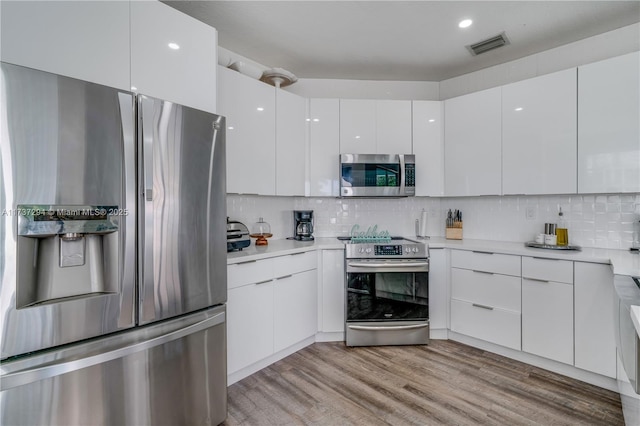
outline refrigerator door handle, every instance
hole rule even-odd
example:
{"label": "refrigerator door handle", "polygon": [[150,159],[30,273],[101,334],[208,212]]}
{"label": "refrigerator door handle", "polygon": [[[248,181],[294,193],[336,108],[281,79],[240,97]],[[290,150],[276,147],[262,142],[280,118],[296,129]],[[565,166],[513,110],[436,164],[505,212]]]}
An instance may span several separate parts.
{"label": "refrigerator door handle", "polygon": [[[143,189],[145,200],[150,202],[153,201],[153,138],[152,117],[147,109],[143,108],[144,101],[145,97],[139,97],[139,103],[138,105],[142,113],[140,113],[140,123],[143,159]],[[148,109],[152,109],[151,105]],[[146,113],[146,118],[144,113]]]}
{"label": "refrigerator door handle", "polygon": [[132,344],[125,345],[100,353],[81,358],[77,358],[69,360],[62,360],[58,362],[34,368],[22,370],[2,375],[0,382],[0,391],[3,391],[85,368],[100,364],[159,346],[212,327],[224,323],[226,316],[224,311],[201,321],[160,336]]}

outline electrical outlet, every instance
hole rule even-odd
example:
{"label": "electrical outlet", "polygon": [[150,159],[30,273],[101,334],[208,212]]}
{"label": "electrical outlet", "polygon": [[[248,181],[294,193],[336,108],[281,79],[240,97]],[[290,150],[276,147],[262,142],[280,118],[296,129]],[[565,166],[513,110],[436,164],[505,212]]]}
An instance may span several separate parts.
{"label": "electrical outlet", "polygon": [[525,212],[525,216],[527,220],[535,220],[537,215],[537,208],[534,206],[527,206]]}

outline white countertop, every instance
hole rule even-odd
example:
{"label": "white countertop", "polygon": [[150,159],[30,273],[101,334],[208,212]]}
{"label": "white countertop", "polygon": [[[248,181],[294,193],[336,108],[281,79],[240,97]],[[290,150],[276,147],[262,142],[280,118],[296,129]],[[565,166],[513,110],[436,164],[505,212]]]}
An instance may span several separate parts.
{"label": "white countertop", "polygon": [[253,238],[250,246],[240,251],[236,251],[227,253],[227,264],[233,264],[291,254],[322,249],[344,249],[344,243],[336,238],[332,237],[330,238],[317,238],[313,241],[307,242],[283,239],[275,240],[268,240],[268,245],[259,247],[255,246],[255,241]]}
{"label": "white countertop", "polygon": [[576,261],[595,263],[611,264],[614,274],[640,277],[640,255],[626,250],[591,248],[584,248],[580,251],[543,249],[526,247],[523,242],[505,242],[499,241],[466,239],[460,240],[448,240],[443,237],[433,237],[424,241],[432,248],[445,248],[465,250],[489,251],[497,253]]}
{"label": "white countertop", "polygon": [[[584,248],[580,251],[567,251],[543,249],[526,247],[523,242],[511,242],[467,239],[459,240],[448,240],[443,237],[432,237],[428,239],[418,240],[427,243],[431,249],[444,248],[466,250],[489,251],[497,253],[587,262],[596,263],[610,264],[614,274],[640,277],[640,255],[626,250],[603,249],[597,248]],[[232,264],[307,251],[322,249],[342,249],[345,243],[333,237],[326,238],[318,238],[310,242],[283,239],[275,240],[269,240],[269,244],[265,247],[256,247],[253,239],[251,245],[241,251],[227,253],[227,263]],[[407,238],[417,240],[414,236]]]}

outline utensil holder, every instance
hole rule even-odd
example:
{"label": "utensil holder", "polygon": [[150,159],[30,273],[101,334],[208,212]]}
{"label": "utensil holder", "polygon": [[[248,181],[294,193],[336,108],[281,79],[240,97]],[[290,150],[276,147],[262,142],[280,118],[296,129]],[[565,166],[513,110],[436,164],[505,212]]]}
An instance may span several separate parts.
{"label": "utensil holder", "polygon": [[463,231],[463,222],[461,221],[454,221],[452,227],[446,227],[445,231],[445,235],[446,239],[460,240],[462,239]]}

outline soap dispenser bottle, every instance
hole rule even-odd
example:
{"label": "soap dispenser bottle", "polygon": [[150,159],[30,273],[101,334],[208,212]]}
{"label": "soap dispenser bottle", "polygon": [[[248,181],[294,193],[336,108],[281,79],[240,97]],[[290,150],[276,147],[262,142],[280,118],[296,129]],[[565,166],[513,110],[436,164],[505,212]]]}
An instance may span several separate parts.
{"label": "soap dispenser bottle", "polygon": [[566,221],[561,207],[560,206],[558,216],[558,223],[556,228],[557,244],[559,246],[568,246],[568,231]]}

